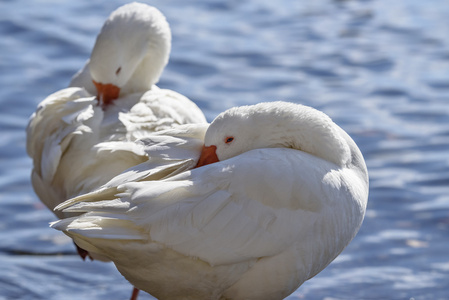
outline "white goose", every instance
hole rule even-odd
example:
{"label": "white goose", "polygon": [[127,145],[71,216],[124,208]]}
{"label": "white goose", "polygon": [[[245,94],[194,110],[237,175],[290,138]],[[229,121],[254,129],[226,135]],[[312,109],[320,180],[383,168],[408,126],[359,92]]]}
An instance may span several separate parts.
{"label": "white goose", "polygon": [[[98,36],[90,59],[79,73],[74,76],[71,85],[76,86],[59,91],[47,97],[38,107],[29,122],[27,130],[27,152],[33,160],[32,183],[39,198],[51,209],[67,199],[96,189],[124,170],[147,160],[149,154],[134,140],[144,137],[152,132],[187,123],[206,123],[205,117],[197,106],[185,97],[173,91],[160,89],[154,85],[159,79],[161,73],[168,60],[171,42],[170,28],[163,15],[156,8],[140,3],[130,3],[115,10],[106,21]],[[60,219],[65,213],[55,212]]]}
{"label": "white goose", "polygon": [[134,285],[160,299],[281,299],[292,293],[304,282],[323,270],[349,243],[357,233],[365,214],[368,194],[368,175],[362,154],[352,139],[326,115],[310,107],[282,102],[273,102],[231,109],[219,115],[211,124],[206,133],[205,144],[197,168],[161,180],[151,181],[151,176],[126,180],[127,175],[115,179],[101,190],[69,200],[58,207],[67,211],[86,214],[56,222],[51,226],[63,231],[88,250],[105,255],[113,261],[120,272]]}

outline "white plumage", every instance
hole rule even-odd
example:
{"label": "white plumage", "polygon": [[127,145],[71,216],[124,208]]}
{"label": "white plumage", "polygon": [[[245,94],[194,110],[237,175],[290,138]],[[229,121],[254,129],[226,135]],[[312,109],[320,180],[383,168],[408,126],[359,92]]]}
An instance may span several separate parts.
{"label": "white plumage", "polygon": [[[155,84],[168,60],[171,42],[170,28],[164,17],[156,8],[141,3],[131,3],[118,8],[106,21],[97,39],[90,59],[81,71],[74,76],[70,87],[52,94],[40,103],[36,111],[31,117],[27,130],[27,152],[33,160],[32,183],[39,198],[52,210],[60,203],[67,199],[96,189],[126,169],[148,160],[149,154],[136,140],[147,136],[153,132],[188,123],[206,123],[205,117],[197,106],[187,98],[171,90],[159,89]],[[63,213],[55,212],[59,218],[65,217]]]}
{"label": "white plumage", "polygon": [[[273,102],[232,109],[221,114],[210,124],[205,137],[205,149],[213,149],[218,162],[185,171],[196,163],[198,153],[190,159],[183,159],[179,153],[161,153],[160,157],[180,158],[145,174],[142,167],[136,167],[114,179],[98,191],[69,200],[58,207],[67,211],[86,214],[56,222],[52,226],[67,233],[82,247],[110,258],[123,275],[134,285],[160,299],[282,299],[297,289],[301,284],[321,271],[346,247],[356,234],[363,220],[368,196],[368,175],[362,155],[353,140],[324,114],[309,107],[283,102]],[[178,134],[184,149],[198,149],[198,139],[191,139],[195,124],[189,130]],[[154,152],[166,150],[163,135],[157,142],[146,140],[146,147],[153,147]],[[182,168],[161,180],[154,180],[177,169]]]}

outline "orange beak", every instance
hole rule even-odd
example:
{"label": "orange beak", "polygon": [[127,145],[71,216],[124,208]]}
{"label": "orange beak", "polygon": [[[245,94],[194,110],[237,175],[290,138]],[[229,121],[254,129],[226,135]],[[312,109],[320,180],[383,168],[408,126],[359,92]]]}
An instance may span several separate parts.
{"label": "orange beak", "polygon": [[195,168],[196,168],[209,164],[214,163],[219,161],[219,160],[216,154],[216,146],[214,145],[212,145],[207,147],[205,146],[204,145],[199,159],[197,164]]}
{"label": "orange beak", "polygon": [[100,102],[101,102],[103,107],[107,106],[108,104],[112,103],[112,101],[118,98],[120,92],[120,88],[114,85],[110,84],[105,84],[99,83],[93,80],[93,82],[97,90],[97,97],[99,101]]}

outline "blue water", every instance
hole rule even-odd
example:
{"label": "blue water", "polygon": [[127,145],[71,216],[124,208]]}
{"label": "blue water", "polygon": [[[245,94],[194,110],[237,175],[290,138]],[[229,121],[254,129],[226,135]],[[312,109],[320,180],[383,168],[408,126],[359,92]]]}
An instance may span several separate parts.
{"label": "blue water", "polygon": [[[272,100],[288,100],[313,106],[327,113],[355,139],[364,154],[370,173],[370,196],[366,219],[358,235],[346,250],[325,270],[297,290],[289,299],[449,299],[449,2],[445,0],[384,0],[346,1],[317,0],[311,1],[287,0],[209,1],[160,0],[147,2],[157,7],[166,15],[173,31],[173,48],[170,61],[158,86],[176,90],[194,100],[211,120],[220,112],[233,106]],[[47,225],[56,218],[39,202],[32,189],[29,177],[31,162],[25,152],[25,126],[37,104],[49,94],[66,86],[72,76],[88,57],[99,29],[109,13],[126,1],[106,1],[4,0],[0,5],[0,299],[127,299],[132,289],[111,264],[80,261],[69,239]],[[143,293],[140,299],[153,299],[147,294]]]}

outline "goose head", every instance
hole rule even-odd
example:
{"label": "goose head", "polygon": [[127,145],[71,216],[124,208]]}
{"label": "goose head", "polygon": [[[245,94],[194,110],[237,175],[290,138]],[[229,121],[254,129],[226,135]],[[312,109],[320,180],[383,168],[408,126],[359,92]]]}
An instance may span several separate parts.
{"label": "goose head", "polygon": [[210,125],[205,136],[205,143],[197,167],[224,160],[254,149],[265,148],[291,148],[306,152],[310,154],[340,166],[347,164],[351,158],[350,146],[342,135],[342,131],[327,115],[313,108],[297,104],[282,102],[270,102],[255,105],[232,108],[220,114]]}
{"label": "goose head", "polygon": [[121,95],[137,92],[143,92],[151,88],[158,80],[168,60],[171,47],[171,34],[169,26],[163,14],[155,8],[141,3],[134,2],[120,7],[111,14],[104,24],[97,38],[91,55],[89,64],[90,74],[96,88],[99,101],[106,105]]}

